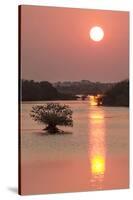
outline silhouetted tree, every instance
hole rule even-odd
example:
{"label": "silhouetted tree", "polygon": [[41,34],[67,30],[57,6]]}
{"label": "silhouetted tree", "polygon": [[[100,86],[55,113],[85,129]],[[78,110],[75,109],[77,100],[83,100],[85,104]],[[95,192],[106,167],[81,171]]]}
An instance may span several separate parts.
{"label": "silhouetted tree", "polygon": [[22,80],[21,84],[22,88],[22,93],[21,97],[22,101],[36,101],[53,100],[76,100],[76,97],[73,95],[69,94],[65,94],[57,91],[57,89],[53,87],[53,85],[47,81],[36,82],[32,80]]}
{"label": "silhouetted tree", "polygon": [[58,130],[57,125],[64,126],[73,126],[72,113],[72,111],[68,105],[61,105],[58,103],[48,103],[45,105],[39,105],[33,106],[31,111],[30,116],[36,121],[43,124],[46,124],[46,128],[42,130],[46,130],[51,134],[57,133],[59,132],[59,128]]}
{"label": "silhouetted tree", "polygon": [[125,81],[118,82],[115,86],[108,90],[105,94],[106,95],[102,97],[101,100],[102,101],[102,105],[109,106],[129,106],[129,80],[123,80]]}
{"label": "silhouetted tree", "polygon": [[32,80],[30,81],[26,80],[22,80],[22,100],[25,101],[36,101],[47,100],[51,100],[55,98],[56,99],[58,98],[59,94],[56,89],[56,88],[53,87],[51,83],[47,82],[48,81],[35,82]]}

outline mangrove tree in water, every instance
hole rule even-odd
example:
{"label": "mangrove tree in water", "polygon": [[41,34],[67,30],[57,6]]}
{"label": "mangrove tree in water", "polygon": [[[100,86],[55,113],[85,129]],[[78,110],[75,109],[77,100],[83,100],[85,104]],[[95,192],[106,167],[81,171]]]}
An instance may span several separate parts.
{"label": "mangrove tree in water", "polygon": [[46,130],[48,133],[52,134],[59,133],[60,131],[57,127],[57,125],[62,126],[73,126],[72,113],[72,111],[68,105],[62,105],[58,103],[48,103],[44,105],[39,105],[33,106],[31,112],[30,111],[30,116],[36,121],[40,123],[44,124],[47,126],[42,130]]}

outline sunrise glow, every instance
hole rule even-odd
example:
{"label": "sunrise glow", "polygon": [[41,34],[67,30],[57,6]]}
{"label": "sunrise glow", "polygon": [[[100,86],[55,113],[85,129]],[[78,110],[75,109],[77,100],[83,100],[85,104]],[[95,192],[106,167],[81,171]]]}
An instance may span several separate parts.
{"label": "sunrise glow", "polygon": [[104,36],[104,32],[102,28],[98,26],[94,26],[96,27],[92,27],[90,31],[90,38],[94,41],[98,42],[102,40]]}

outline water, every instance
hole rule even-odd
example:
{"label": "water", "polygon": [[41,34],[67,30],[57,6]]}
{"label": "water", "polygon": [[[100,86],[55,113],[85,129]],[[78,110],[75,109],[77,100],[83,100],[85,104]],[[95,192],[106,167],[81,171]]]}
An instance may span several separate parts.
{"label": "water", "polygon": [[126,188],[128,187],[128,160],[129,132],[128,128],[129,124],[128,113],[128,108],[120,107],[104,107],[90,106],[89,101],[61,101],[57,102],[69,105],[73,111],[73,127],[58,127],[68,133],[63,135],[45,135],[42,130],[45,126],[37,123],[31,119],[29,114],[33,105],[42,104],[47,102],[28,102],[22,104],[21,123],[21,153],[22,175],[22,191],[24,194],[45,193],[61,192],[82,191],[107,189]]}

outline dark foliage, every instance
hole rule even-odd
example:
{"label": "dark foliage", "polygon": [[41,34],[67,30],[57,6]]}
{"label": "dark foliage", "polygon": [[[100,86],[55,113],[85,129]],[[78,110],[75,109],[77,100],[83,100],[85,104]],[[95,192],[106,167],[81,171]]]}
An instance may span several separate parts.
{"label": "dark foliage", "polygon": [[95,82],[85,81],[82,81],[78,82],[68,82],[65,86],[65,83],[58,82],[60,83],[55,83],[55,87],[57,90],[57,91],[74,95],[82,94],[83,95],[90,95],[88,94],[93,95],[102,94],[112,87],[112,86],[116,84],[114,83],[105,83]]}
{"label": "dark foliage", "polygon": [[33,106],[31,111],[30,116],[36,121],[40,123],[45,124],[47,125],[45,129],[43,130],[47,130],[50,134],[55,133],[59,131],[60,130],[56,127],[57,125],[64,126],[73,126],[72,113],[72,111],[68,105],[61,105],[57,103],[48,103],[45,105],[39,105]]}
{"label": "dark foliage", "polygon": [[106,106],[129,106],[129,80],[125,80],[123,81],[116,84],[116,85],[106,92],[104,97],[102,97],[102,104]]}
{"label": "dark foliage", "polygon": [[52,84],[46,81],[36,82],[32,80],[22,80],[22,97],[22,101],[35,101],[52,100],[71,100],[76,99],[76,97],[72,95],[59,93],[56,88],[53,87]]}

